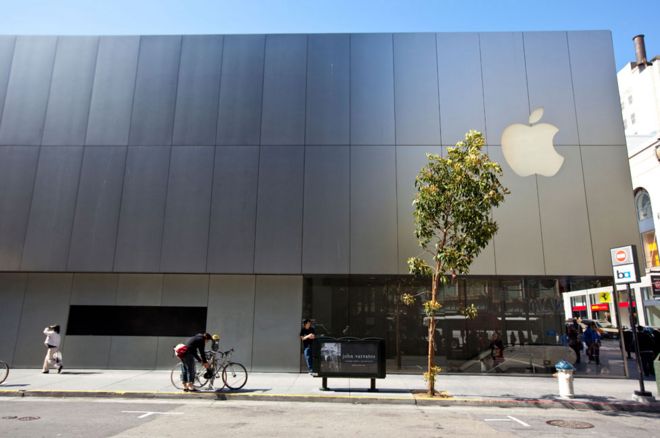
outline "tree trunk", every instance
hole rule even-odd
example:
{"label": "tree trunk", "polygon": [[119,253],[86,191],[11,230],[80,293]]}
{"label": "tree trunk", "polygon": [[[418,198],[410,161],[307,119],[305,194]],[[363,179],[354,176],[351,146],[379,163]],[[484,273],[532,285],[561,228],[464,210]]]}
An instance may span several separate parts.
{"label": "tree trunk", "polygon": [[[435,374],[433,373],[434,363],[434,338],[436,322],[434,313],[429,316],[428,350],[427,364],[428,380],[428,395],[432,398],[435,394]],[[436,265],[436,270],[433,276],[432,287],[431,302],[435,302],[437,297],[437,290],[439,275],[439,266]]]}

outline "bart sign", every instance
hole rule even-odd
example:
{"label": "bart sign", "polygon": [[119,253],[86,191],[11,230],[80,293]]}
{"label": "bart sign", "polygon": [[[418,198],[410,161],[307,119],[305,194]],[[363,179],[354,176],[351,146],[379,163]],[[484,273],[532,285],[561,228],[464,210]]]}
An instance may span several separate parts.
{"label": "bart sign", "polygon": [[634,245],[619,247],[610,249],[613,270],[614,282],[616,284],[627,284],[639,282],[639,272],[637,267],[636,252],[636,247]]}

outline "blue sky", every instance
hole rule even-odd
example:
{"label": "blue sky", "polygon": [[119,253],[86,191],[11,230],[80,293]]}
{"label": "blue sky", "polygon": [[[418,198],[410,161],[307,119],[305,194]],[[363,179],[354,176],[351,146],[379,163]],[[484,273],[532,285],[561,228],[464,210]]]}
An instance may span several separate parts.
{"label": "blue sky", "polygon": [[331,0],[12,0],[0,0],[0,34],[167,34],[355,32],[466,31],[513,31],[607,29],[612,30],[617,70],[635,57],[631,38],[638,33],[645,33],[649,58],[660,53],[660,29],[656,21],[660,15],[660,0],[616,1],[612,0]]}

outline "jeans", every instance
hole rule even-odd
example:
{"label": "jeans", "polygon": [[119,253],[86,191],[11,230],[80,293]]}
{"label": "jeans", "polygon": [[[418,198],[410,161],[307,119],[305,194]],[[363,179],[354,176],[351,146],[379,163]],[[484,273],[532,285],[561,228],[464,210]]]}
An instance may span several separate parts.
{"label": "jeans", "polygon": [[305,359],[308,369],[309,372],[312,372],[312,346],[308,346],[304,348],[304,355]]}
{"label": "jeans", "polygon": [[193,383],[195,379],[195,359],[193,355],[189,354],[185,354],[181,360],[182,362],[182,366],[181,381],[184,383]]}

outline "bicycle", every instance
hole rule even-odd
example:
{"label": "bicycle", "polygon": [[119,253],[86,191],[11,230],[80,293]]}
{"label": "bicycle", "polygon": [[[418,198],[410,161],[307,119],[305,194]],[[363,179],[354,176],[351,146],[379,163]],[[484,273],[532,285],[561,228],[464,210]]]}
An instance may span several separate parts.
{"label": "bicycle", "polygon": [[[246,368],[242,364],[230,361],[234,350],[233,348],[224,352],[218,351],[205,351],[207,361],[214,373],[209,377],[206,377],[207,373],[207,369],[200,367],[197,368],[193,385],[196,389],[201,389],[208,385],[209,389],[215,390],[219,390],[226,386],[229,390],[238,390],[244,387],[247,381],[248,375]],[[174,387],[178,389],[184,389],[180,379],[182,363],[177,363],[171,371],[171,381]],[[219,388],[214,388],[215,379],[221,379],[223,386]]]}
{"label": "bicycle", "polygon": [[9,372],[9,366],[6,362],[2,361],[0,361],[0,384],[1,384],[7,379]]}

